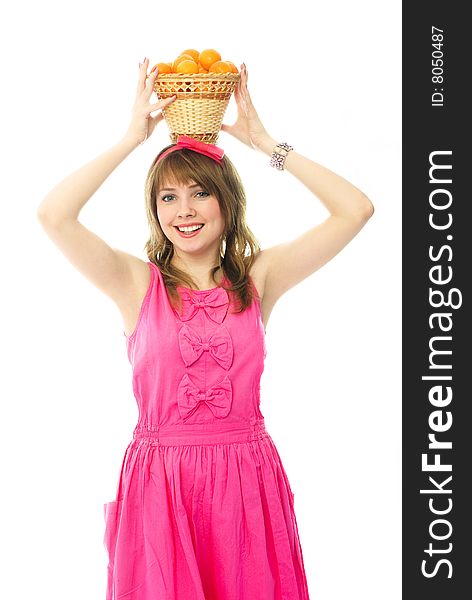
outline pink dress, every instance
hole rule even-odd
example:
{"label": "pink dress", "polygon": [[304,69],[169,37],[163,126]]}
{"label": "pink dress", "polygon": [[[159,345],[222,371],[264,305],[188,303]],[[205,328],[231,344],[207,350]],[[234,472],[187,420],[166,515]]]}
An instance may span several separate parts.
{"label": "pink dress", "polygon": [[115,500],[104,504],[105,529],[104,542],[108,558],[106,599],[111,600],[305,600],[309,597],[290,484],[275,445],[265,427],[260,408],[260,382],[266,354],[265,333],[258,298],[242,313],[233,313],[228,293],[220,287],[197,291],[181,286],[178,291],[184,301],[181,315],[172,308],[160,269],[149,261],[151,280],[142,304],[135,331],[126,339],[127,353],[133,372],[133,390],[139,409],[139,418],[124,456]]}

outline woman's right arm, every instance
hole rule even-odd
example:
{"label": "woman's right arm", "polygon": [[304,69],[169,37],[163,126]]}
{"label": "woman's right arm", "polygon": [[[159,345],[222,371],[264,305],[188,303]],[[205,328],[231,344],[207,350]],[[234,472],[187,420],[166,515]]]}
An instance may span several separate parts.
{"label": "woman's right arm", "polygon": [[[65,178],[52,189],[42,201],[37,210],[38,219],[46,233],[57,247],[78,270],[97,287],[116,302],[120,307],[124,307],[133,297],[139,284],[141,274],[148,271],[147,265],[136,257],[111,247],[102,239],[83,225],[79,220],[79,215],[82,208],[114,170],[131,152],[148,138],[157,124],[163,117],[160,110],[174,101],[174,97],[150,105],[149,99],[153,91],[154,74],[146,78],[147,60],[140,67],[138,86],[131,122],[126,133],[121,140],[106,151]],[[150,112],[160,111],[155,117],[151,117]]]}
{"label": "woman's right arm", "polygon": [[123,138],[122,140],[103,153],[68,176],[55,186],[42,201],[38,208],[38,217],[41,223],[60,225],[64,220],[73,220],[78,219],[81,209],[115,169],[135,148],[136,144],[128,138]]}
{"label": "woman's right arm", "polygon": [[83,225],[79,220],[79,215],[82,208],[119,164],[133,151],[133,144],[124,139],[64,179],[51,190],[38,207],[37,215],[41,225],[50,239],[76,269],[80,271],[87,279],[118,304],[126,303],[136,284],[131,257],[127,257],[116,249],[111,247],[102,239]]}

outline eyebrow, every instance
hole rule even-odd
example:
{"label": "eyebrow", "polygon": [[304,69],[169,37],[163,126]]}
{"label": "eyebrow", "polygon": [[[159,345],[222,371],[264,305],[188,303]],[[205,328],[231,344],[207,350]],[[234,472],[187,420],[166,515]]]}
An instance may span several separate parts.
{"label": "eyebrow", "polygon": [[[176,191],[176,188],[162,188],[161,187],[160,192],[165,191]],[[190,185],[189,188],[192,189],[197,187],[201,187],[200,184],[193,184],[195,185]]]}

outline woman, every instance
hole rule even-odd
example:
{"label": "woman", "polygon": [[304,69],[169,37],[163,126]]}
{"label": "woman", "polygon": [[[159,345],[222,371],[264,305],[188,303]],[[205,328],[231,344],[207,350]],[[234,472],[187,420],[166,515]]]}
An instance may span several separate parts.
{"label": "woman", "polygon": [[238,174],[222,149],[181,136],[177,143],[163,149],[152,163],[146,182],[147,215],[151,234],[146,246],[147,262],[111,247],[78,222],[79,211],[116,167],[149,136],[163,117],[159,111],[175,101],[175,97],[149,104],[157,71],[147,77],[148,59],[140,64],[138,87],[131,122],[122,141],[57,185],[40,204],[37,217],[54,243],[85,276],[114,301],[122,313],[128,356],[133,368],[133,389],[139,408],[139,419],[123,460],[116,498],[105,504],[105,544],[109,555],[107,600],[124,597],[128,600],[172,599],[265,600],[309,598],[290,484],[259,407],[260,379],[264,366],[266,325],[274,304],[284,293],[329,261],[359,232],[374,212],[370,199],[346,180],[288,147],[281,149],[265,130],[252,103],[247,86],[247,70],[243,63],[235,97],[238,113],[236,123],[221,128],[251,148],[272,155],[271,165],[291,171],[329,210],[331,216],[292,241],[261,250],[245,221],[246,199]]}

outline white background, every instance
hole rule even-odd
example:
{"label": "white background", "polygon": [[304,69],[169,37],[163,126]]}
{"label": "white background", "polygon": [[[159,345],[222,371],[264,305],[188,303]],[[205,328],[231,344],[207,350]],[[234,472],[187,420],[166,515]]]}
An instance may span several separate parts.
{"label": "white background", "polygon": [[[111,301],[77,272],[46,236],[36,219],[37,205],[57,182],[116,143],[126,131],[136,88],[139,62],[147,55],[152,63],[171,60],[185,48],[215,48],[236,64],[247,63],[251,97],[267,130],[277,140],[290,142],[296,150],[346,178],[370,196],[376,214],[354,240],[328,264],[285,294],[274,308],[267,327],[267,359],[263,376],[261,409],[291,481],[311,600],[395,600],[401,597],[401,427],[401,266],[401,3],[364,0],[233,2],[64,2],[45,0],[13,4],[1,15],[2,133],[2,362],[0,423],[2,594],[10,600],[37,598],[77,600],[105,598],[106,574],[103,503],[114,499],[122,457],[137,419],[120,313]],[[218,141],[239,170],[247,191],[249,224],[263,248],[296,237],[328,216],[323,204],[289,173],[269,168],[269,159],[222,132]],[[84,207],[80,221],[111,245],[146,259],[143,249],[147,236],[143,189],[145,176],[155,154],[170,141],[163,121],[148,141],[125,160]],[[232,98],[224,122],[232,123],[236,113]]]}

